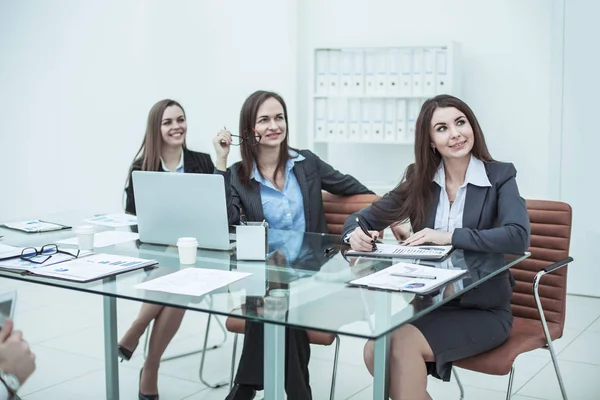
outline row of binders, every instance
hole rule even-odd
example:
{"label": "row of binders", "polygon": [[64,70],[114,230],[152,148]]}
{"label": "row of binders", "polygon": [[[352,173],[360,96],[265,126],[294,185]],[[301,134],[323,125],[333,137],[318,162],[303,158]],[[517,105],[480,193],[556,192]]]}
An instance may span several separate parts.
{"label": "row of binders", "polygon": [[370,50],[316,50],[315,57],[315,94],[319,96],[372,95],[385,95],[425,97],[432,96],[438,93],[451,93],[448,78],[449,63],[447,47],[426,47],[424,48],[401,48]]}
{"label": "row of binders", "polygon": [[316,98],[315,103],[315,141],[352,141],[412,143],[414,139],[416,120],[425,99],[392,99]]}

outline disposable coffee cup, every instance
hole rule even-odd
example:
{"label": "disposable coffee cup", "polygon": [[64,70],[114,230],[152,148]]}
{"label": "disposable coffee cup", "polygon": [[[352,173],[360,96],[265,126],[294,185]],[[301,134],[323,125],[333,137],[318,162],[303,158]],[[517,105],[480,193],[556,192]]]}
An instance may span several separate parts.
{"label": "disposable coffee cup", "polygon": [[179,258],[180,264],[184,265],[188,265],[195,264],[196,260],[197,248],[198,243],[196,238],[190,237],[183,237],[178,239],[177,244],[179,254]]}
{"label": "disposable coffee cup", "polygon": [[89,251],[93,250],[94,246],[94,239],[95,227],[91,225],[81,225],[74,230],[77,235],[78,245],[79,250],[85,251]]}

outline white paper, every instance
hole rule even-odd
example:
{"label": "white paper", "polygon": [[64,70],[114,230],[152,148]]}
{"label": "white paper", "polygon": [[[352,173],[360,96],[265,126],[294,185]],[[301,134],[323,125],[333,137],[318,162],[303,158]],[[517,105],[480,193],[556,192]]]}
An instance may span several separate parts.
{"label": "white paper", "polygon": [[349,250],[346,254],[349,256],[357,255],[404,258],[419,259],[438,259],[442,258],[452,250],[452,246],[437,246],[433,245],[421,246],[405,246],[397,244],[383,244],[377,243],[377,249],[371,252],[364,252]]}
{"label": "white paper", "polygon": [[150,265],[156,264],[156,261],[118,255],[106,254],[96,254],[88,257],[76,259],[52,266],[47,266],[35,269],[34,273],[38,275],[54,277],[76,281],[88,281],[130,270],[138,269]]}
{"label": "white paper", "polygon": [[[416,264],[402,263],[397,263],[385,269],[370,275],[351,281],[350,284],[375,288],[404,291],[419,293],[425,293],[445,283],[466,273],[468,271],[461,269],[447,269],[430,267]],[[436,279],[426,279],[397,276],[392,274],[402,274],[434,277]]]}
{"label": "white paper", "polygon": [[[105,231],[94,234],[94,247],[96,248],[105,247],[125,242],[133,241],[139,239],[139,234],[133,232],[119,231]],[[73,237],[75,238],[71,238],[58,241],[55,243],[70,245],[78,245],[77,237]]]}
{"label": "white paper", "polygon": [[64,228],[64,226],[47,222],[36,220],[32,220],[30,221],[26,221],[6,223],[4,224],[6,227],[16,229],[30,233],[35,232],[45,232],[50,231],[59,230]]}
{"label": "white paper", "polygon": [[157,278],[153,280],[136,285],[136,289],[150,290],[178,294],[194,296],[200,296],[239,280],[251,275],[251,273],[198,268],[187,268],[177,272]]}
{"label": "white paper", "polygon": [[4,258],[15,257],[20,256],[23,249],[23,247],[16,247],[8,245],[0,244],[0,259]]}
{"label": "white paper", "polygon": [[134,225],[137,225],[137,217],[133,215],[125,214],[110,214],[106,215],[101,215],[86,219],[85,222],[104,226],[113,227],[122,227]]}

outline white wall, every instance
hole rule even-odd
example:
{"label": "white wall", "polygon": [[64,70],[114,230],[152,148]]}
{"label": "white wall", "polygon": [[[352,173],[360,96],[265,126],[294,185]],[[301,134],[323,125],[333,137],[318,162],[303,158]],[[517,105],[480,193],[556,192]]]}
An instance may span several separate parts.
{"label": "white wall", "polygon": [[257,89],[277,90],[286,99],[292,120],[296,114],[296,1],[260,0],[249,2],[241,0],[223,2],[203,1],[99,0],[93,1],[61,0],[30,0],[26,1],[0,1],[0,188],[0,220],[15,219],[71,210],[102,212],[119,210],[127,170],[142,141],[148,111],[157,100],[169,97],[181,102],[188,114],[188,147],[215,155],[210,142],[215,133],[224,125],[237,132],[239,111],[244,98]]}
{"label": "white wall", "polygon": [[564,91],[562,137],[562,157],[558,153],[556,159],[561,165],[561,199],[572,205],[573,211],[573,227],[571,243],[571,253],[576,261],[569,267],[569,292],[600,296],[600,286],[598,282],[598,263],[597,250],[600,243],[600,217],[598,213],[600,201],[600,194],[598,172],[598,151],[600,147],[600,137],[598,119],[598,94],[600,90],[598,75],[600,68],[600,55],[595,47],[591,45],[590,38],[600,37],[600,29],[595,18],[600,12],[600,3],[581,0],[565,0],[564,61]]}
{"label": "white wall", "polygon": [[[514,162],[519,172],[518,179],[523,196],[530,198],[548,198],[556,195],[555,180],[546,172],[551,162],[549,149],[551,60],[552,2],[547,0],[507,0],[494,2],[475,0],[432,0],[426,1],[398,0],[332,0],[325,2],[317,0],[304,0],[299,3],[299,75],[299,115],[303,132],[309,132],[308,107],[311,91],[311,83],[306,81],[309,75],[310,54],[315,47],[400,46],[410,44],[431,44],[455,41],[462,45],[462,98],[472,107],[482,126],[492,155],[498,160]],[[412,146],[360,146],[362,168],[357,172],[355,147],[336,145],[340,150],[331,156],[338,169],[354,172],[359,179],[367,179],[375,173],[400,178],[404,168],[414,159]]]}

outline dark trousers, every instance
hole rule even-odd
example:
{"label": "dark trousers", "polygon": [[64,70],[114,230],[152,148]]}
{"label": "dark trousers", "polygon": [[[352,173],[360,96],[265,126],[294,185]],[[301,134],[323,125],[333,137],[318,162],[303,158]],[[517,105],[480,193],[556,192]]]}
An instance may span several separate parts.
{"label": "dark trousers", "polygon": [[[286,360],[285,371],[285,387],[288,400],[311,400],[312,396],[309,381],[308,365],[310,357],[310,347],[307,332],[303,330],[286,328],[285,355]],[[252,322],[247,320],[245,326],[245,333],[243,349],[235,380],[235,384],[249,385],[253,386],[258,390],[262,390],[264,383],[264,362],[263,358],[264,340],[264,327],[262,323]]]}

